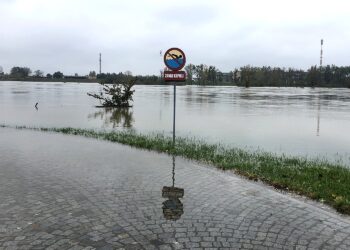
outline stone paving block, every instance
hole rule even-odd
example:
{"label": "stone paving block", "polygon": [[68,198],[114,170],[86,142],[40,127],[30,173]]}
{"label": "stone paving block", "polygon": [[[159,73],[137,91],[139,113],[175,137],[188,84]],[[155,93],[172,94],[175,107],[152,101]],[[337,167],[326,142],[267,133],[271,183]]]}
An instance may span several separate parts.
{"label": "stone paving block", "polygon": [[[120,145],[86,138],[7,129],[0,129],[0,140],[7,142],[0,145],[0,249],[128,249],[294,249],[350,249],[350,222],[349,217],[339,215],[334,212],[280,193],[266,187],[200,164],[176,157],[175,186],[184,189],[184,197],[180,199],[183,206],[183,214],[175,221],[167,219],[163,213],[162,187],[172,185],[172,158],[166,155],[139,150]],[[23,148],[19,153],[17,148]]]}

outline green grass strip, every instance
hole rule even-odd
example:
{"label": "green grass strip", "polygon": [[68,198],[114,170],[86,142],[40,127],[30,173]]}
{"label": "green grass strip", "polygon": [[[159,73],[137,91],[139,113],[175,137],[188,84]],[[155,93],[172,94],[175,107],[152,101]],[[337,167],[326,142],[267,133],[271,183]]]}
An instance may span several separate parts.
{"label": "green grass strip", "polygon": [[[72,128],[39,128],[21,127],[17,126],[16,129],[27,129],[56,132],[66,134],[82,136],[110,141],[128,145],[134,147],[153,151],[162,152],[209,164],[224,170],[234,170],[235,173],[243,176],[255,181],[259,180],[278,189],[291,191],[296,193],[327,204],[335,208],[338,212],[350,215],[350,169],[338,164],[332,163],[325,160],[311,159],[304,157],[295,157],[263,152],[252,152],[237,148],[230,148],[216,144],[211,144],[192,138],[177,138],[175,147],[173,147],[172,138],[159,134],[142,135],[131,132],[111,132]],[[4,125],[0,125],[0,127],[11,127]]]}

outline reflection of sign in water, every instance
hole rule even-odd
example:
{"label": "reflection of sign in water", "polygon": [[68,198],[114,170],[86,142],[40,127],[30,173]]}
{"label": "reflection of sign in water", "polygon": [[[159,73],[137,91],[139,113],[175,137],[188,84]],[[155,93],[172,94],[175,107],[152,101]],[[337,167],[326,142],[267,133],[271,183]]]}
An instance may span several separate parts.
{"label": "reflection of sign in water", "polygon": [[183,205],[181,201],[180,202],[180,198],[183,198],[184,194],[184,189],[176,187],[174,187],[175,181],[175,158],[173,155],[173,168],[172,172],[173,176],[172,177],[173,183],[171,187],[164,186],[162,190],[162,196],[163,198],[167,198],[167,200],[163,202],[163,206],[162,208],[164,217],[169,220],[176,220],[180,219],[180,218],[184,212],[183,211]]}
{"label": "reflection of sign in water", "polygon": [[164,201],[163,204],[163,214],[166,219],[171,220],[178,220],[181,216],[183,213],[183,205],[180,200],[179,198],[182,198],[184,195],[184,189],[175,187],[168,187],[164,186],[162,190],[162,197],[164,198],[168,198],[168,200]]}
{"label": "reflection of sign in water", "polygon": [[167,67],[172,70],[175,71],[181,70],[185,65],[186,61],[186,57],[184,53],[181,49],[177,48],[171,48],[167,50],[164,55],[164,62]]}
{"label": "reflection of sign in water", "polygon": [[168,187],[164,186],[162,190],[162,197],[165,198],[183,198],[184,194],[184,189],[175,187]]}

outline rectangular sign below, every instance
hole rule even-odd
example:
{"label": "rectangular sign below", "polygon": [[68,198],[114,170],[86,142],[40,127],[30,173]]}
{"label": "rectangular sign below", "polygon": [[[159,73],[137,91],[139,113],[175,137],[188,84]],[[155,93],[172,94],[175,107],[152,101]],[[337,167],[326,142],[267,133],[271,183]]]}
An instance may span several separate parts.
{"label": "rectangular sign below", "polygon": [[167,82],[173,81],[182,82],[186,81],[186,72],[184,71],[164,71],[164,80]]}

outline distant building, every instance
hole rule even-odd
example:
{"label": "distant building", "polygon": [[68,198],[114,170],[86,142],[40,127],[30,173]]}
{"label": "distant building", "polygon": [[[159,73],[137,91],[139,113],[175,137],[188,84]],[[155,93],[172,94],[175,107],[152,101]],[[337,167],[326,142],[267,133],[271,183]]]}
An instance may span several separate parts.
{"label": "distant building", "polygon": [[216,82],[219,83],[232,83],[234,79],[233,76],[233,72],[227,72],[229,73],[220,72],[220,71],[216,73]]}
{"label": "distant building", "polygon": [[90,79],[94,80],[97,79],[97,76],[95,71],[90,71],[89,76],[88,74],[88,79],[92,80]]}
{"label": "distant building", "polygon": [[300,81],[304,79],[305,79],[306,75],[306,73],[302,71],[296,71],[292,74],[291,78],[294,82],[296,81]]}
{"label": "distant building", "polygon": [[222,73],[222,76],[223,82],[233,82],[234,79],[233,74],[234,73],[231,72],[227,73]]}
{"label": "distant building", "polygon": [[234,70],[236,71],[233,71],[233,82],[236,84],[240,83],[242,79],[242,72],[238,70]]}
{"label": "distant building", "polygon": [[241,78],[241,71],[236,71],[236,76],[237,78]]}

